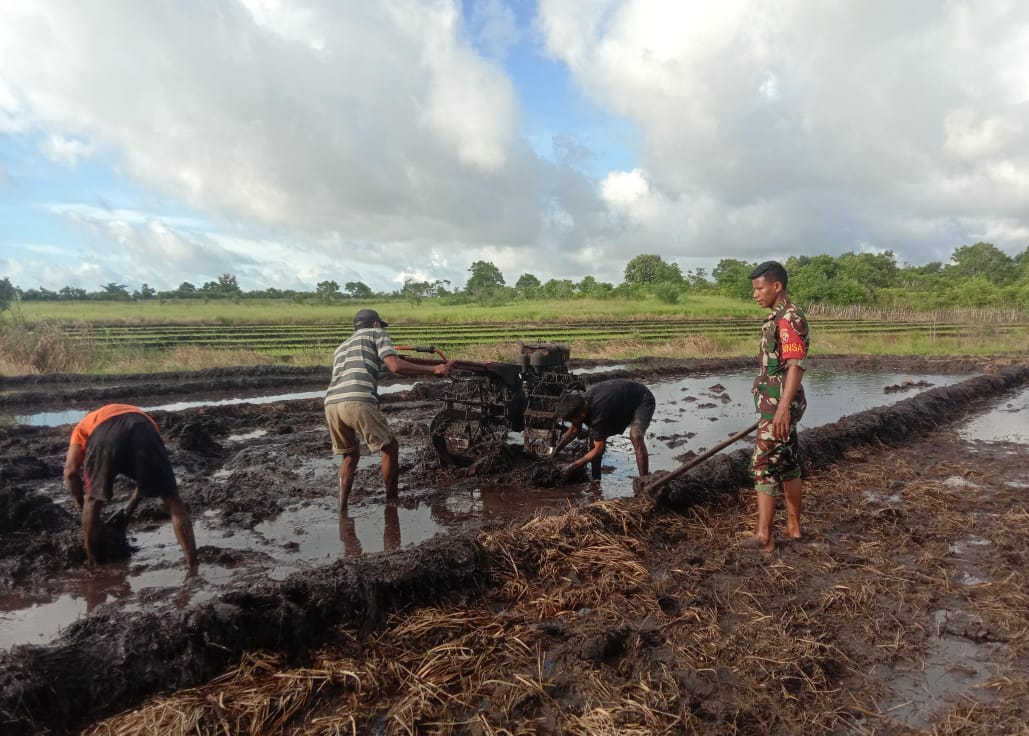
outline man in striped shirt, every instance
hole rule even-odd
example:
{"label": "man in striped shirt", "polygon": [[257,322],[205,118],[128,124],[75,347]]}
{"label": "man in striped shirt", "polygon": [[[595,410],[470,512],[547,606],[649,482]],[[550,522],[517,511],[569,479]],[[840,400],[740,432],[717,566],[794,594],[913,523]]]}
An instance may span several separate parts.
{"label": "man in striped shirt", "polygon": [[379,374],[383,366],[398,375],[427,375],[446,376],[449,372],[449,365],[424,366],[400,360],[385,329],[388,325],[375,310],[362,309],[354,316],[354,333],[336,349],[333,359],[332,378],[325,397],[325,414],[334,453],[342,456],[338,473],[339,505],[340,511],[346,510],[359,458],[359,433],[372,452],[382,452],[382,474],[388,500],[396,500],[398,493],[399,469],[398,457],[399,445],[380,408],[377,390]]}

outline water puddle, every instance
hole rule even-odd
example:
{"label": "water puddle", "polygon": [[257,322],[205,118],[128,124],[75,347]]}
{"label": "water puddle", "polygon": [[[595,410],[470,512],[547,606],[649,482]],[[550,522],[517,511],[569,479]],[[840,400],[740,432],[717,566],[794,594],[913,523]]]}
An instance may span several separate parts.
{"label": "water puddle", "polygon": [[1011,398],[1005,400],[995,409],[974,419],[963,425],[959,432],[963,439],[984,442],[1003,442],[1019,444],[1029,444],[1029,388],[1025,388]]}
{"label": "water puddle", "polygon": [[266,436],[269,432],[265,429],[257,429],[252,431],[243,433],[233,434],[226,436],[224,441],[228,443],[233,442],[239,442],[258,438]]}
{"label": "water puddle", "polygon": [[617,364],[615,365],[611,365],[584,367],[577,367],[571,372],[577,375],[588,375],[600,373],[605,373],[617,371],[629,370],[629,366],[625,364]]}
{"label": "water puddle", "polygon": [[[655,414],[647,434],[651,470],[671,470],[679,466],[685,453],[700,453],[750,425],[756,418],[751,390],[753,379],[752,371],[710,376],[695,376],[667,381],[647,383],[658,403]],[[969,378],[961,375],[917,375],[894,373],[866,373],[813,370],[807,372],[803,379],[808,406],[800,425],[801,430],[837,421],[844,416],[895,403],[934,386],[950,385]],[[626,435],[609,439],[604,462],[612,471],[603,475],[603,498],[633,495],[632,482],[637,473],[632,446]],[[923,383],[904,393],[884,393],[885,386],[906,383]],[[753,442],[752,435],[725,449],[727,453],[749,446]]]}
{"label": "water puddle", "polygon": [[[919,670],[901,674],[890,681],[898,703],[885,712],[890,717],[916,729],[929,729],[937,713],[951,702],[961,697],[975,696],[980,702],[992,699],[988,690],[979,686],[1000,671],[997,658],[1004,656],[994,644],[980,644],[964,638],[944,635],[931,637]],[[950,611],[937,611],[934,615],[938,626],[943,626]]]}
{"label": "water puddle", "polygon": [[257,525],[253,531],[267,544],[289,552],[288,559],[309,564],[323,564],[338,559],[342,554],[349,556],[393,550],[426,541],[446,529],[433,519],[431,509],[422,505],[411,508],[396,504],[371,503],[364,505],[352,505],[342,517],[336,509],[335,498],[330,498],[327,503],[301,504],[290,507],[274,519]]}

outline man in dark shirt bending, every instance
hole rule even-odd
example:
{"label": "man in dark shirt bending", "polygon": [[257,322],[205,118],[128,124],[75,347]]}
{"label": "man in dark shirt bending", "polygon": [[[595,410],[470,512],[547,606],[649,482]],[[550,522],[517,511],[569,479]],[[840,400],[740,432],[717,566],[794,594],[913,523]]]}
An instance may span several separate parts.
{"label": "man in dark shirt bending", "polygon": [[592,477],[599,480],[601,472],[601,460],[606,449],[606,442],[609,437],[619,435],[628,427],[630,439],[634,448],[639,475],[643,477],[649,473],[649,461],[644,436],[654,414],[656,403],[653,394],[642,384],[626,379],[612,379],[591,386],[584,395],[578,394],[567,397],[561,401],[557,408],[557,415],[571,425],[561,438],[554,450],[554,456],[576,437],[584,423],[589,427],[593,446],[584,455],[562,469],[562,476],[569,475],[578,468],[591,463]]}

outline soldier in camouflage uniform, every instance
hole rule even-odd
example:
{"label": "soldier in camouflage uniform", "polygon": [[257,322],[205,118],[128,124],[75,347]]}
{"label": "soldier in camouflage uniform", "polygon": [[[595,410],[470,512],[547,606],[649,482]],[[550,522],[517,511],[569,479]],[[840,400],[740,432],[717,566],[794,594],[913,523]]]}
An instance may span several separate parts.
{"label": "soldier in camouflage uniform", "polygon": [[774,550],[773,524],[777,497],[781,494],[785,496],[787,515],[786,535],[794,539],[801,539],[801,469],[796,426],[806,409],[806,400],[801,382],[809,345],[808,325],[803,311],[790,300],[786,292],[788,277],[784,267],[774,260],[759,265],[750,275],[755,302],[772,311],[763,324],[760,352],[760,371],[753,385],[755,405],[760,417],[751,467],[758,504],[758,518],[754,536],[744,541],[744,546],[769,552]]}

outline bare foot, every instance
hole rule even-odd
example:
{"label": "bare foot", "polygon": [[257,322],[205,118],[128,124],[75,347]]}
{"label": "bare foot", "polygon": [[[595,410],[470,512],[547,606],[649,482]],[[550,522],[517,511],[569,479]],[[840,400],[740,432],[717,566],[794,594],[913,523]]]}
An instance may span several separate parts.
{"label": "bare foot", "polygon": [[740,543],[740,547],[746,550],[759,550],[766,553],[774,552],[775,548],[774,538],[769,538],[768,540],[764,540],[757,536],[753,536],[744,539]]}

